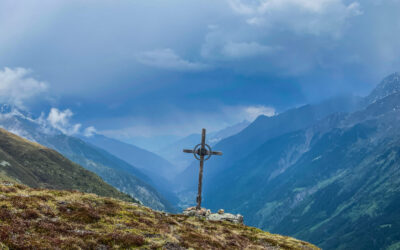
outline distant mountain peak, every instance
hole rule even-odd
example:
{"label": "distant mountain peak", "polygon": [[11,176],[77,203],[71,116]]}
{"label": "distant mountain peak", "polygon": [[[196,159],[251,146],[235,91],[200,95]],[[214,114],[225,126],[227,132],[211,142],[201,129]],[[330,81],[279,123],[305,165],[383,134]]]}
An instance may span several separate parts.
{"label": "distant mountain peak", "polygon": [[384,98],[392,94],[400,92],[400,72],[396,72],[384,78],[371,93],[367,98],[367,99],[369,103],[373,103],[380,99]]}
{"label": "distant mountain peak", "polygon": [[10,104],[4,103],[2,104],[0,104],[0,114],[7,115],[18,116],[23,117],[21,116],[25,116],[29,115],[27,113],[22,111],[15,106]]}
{"label": "distant mountain peak", "polygon": [[9,113],[12,111],[12,106],[8,104],[0,104],[0,114],[4,114]]}

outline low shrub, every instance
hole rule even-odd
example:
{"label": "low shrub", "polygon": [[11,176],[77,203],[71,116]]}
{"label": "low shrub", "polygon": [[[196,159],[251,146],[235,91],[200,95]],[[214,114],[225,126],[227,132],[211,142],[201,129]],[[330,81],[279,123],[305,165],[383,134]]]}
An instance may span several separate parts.
{"label": "low shrub", "polygon": [[108,234],[102,237],[99,241],[99,243],[104,244],[108,246],[118,245],[121,247],[136,247],[144,245],[145,243],[144,237],[142,236],[131,233],[116,232],[114,233]]}

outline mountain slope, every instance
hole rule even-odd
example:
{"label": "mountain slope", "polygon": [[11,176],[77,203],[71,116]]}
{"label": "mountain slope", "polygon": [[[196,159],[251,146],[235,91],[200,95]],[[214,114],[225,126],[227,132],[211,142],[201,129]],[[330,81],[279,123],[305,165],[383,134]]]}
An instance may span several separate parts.
{"label": "mountain slope", "polygon": [[81,139],[103,149],[121,159],[136,167],[145,173],[151,178],[151,176],[155,176],[156,179],[161,177],[171,179],[171,173],[175,172],[175,167],[171,163],[159,156],[151,152],[135,146],[130,144],[125,143],[114,139],[109,138],[99,134],[94,134],[93,136],[87,137],[82,137]]}
{"label": "mountain slope", "polygon": [[400,72],[396,72],[386,77],[382,80],[380,84],[378,84],[375,88],[370,94],[370,95],[365,98],[368,104],[374,103],[376,101],[382,99],[387,96],[396,93],[400,92],[400,83],[399,85],[400,79]]}
{"label": "mountain slope", "polygon": [[32,187],[39,188],[68,189],[74,189],[86,192],[95,193],[100,195],[118,198],[128,200],[133,200],[128,196],[121,193],[114,188],[108,185],[95,174],[84,169],[78,165],[65,158],[57,152],[35,143],[30,142],[3,129],[0,129],[0,171],[3,179],[14,180]]}
{"label": "mountain slope", "polygon": [[144,174],[138,169],[105,151],[101,149],[88,144],[77,138],[63,135],[58,135],[45,138],[41,137],[37,140],[58,150],[70,159],[102,177],[106,182],[120,190],[140,200],[142,203],[155,209],[170,211],[175,211],[171,204],[151,185],[151,179]]}
{"label": "mountain slope", "polygon": [[38,120],[33,119],[26,115],[15,109],[7,109],[0,116],[0,126],[29,140],[36,142],[53,149],[59,152],[72,161],[97,174],[107,183],[141,201],[142,203],[155,209],[173,211],[175,210],[166,199],[161,195],[157,191],[151,184],[151,180],[144,174],[140,170],[120,159],[101,149],[87,143],[77,138],[63,134],[59,131],[47,126]]}
{"label": "mountain slope", "polygon": [[311,250],[319,248],[311,244],[288,237],[267,233],[255,228],[227,222],[213,222],[185,216],[162,213],[139,205],[108,198],[102,198],[95,195],[76,192],[41,190],[33,190],[21,185],[12,186],[0,184],[0,248],[5,249],[52,249],[56,246],[62,249],[131,249],[135,248],[148,249],[269,249],[298,249]]}
{"label": "mountain slope", "polygon": [[383,249],[400,246],[400,211],[395,208],[399,205],[400,191],[400,171],[399,167],[400,157],[400,93],[393,87],[392,80],[396,81],[396,74],[382,82],[378,87],[387,86],[391,89],[383,89],[384,94],[382,99],[366,97],[366,101],[373,100],[369,106],[351,114],[334,114],[316,123],[308,128],[279,136],[266,141],[263,145],[224,171],[224,175],[214,179],[214,183],[206,193],[206,206],[213,208],[222,206],[235,212],[242,213],[250,224],[279,233],[288,234],[314,243],[326,249]]}
{"label": "mountain slope", "polygon": [[171,191],[172,184],[169,180],[173,177],[176,172],[176,168],[166,160],[159,156],[151,152],[129,144],[113,139],[104,136],[99,134],[95,134],[89,137],[81,137],[81,139],[112,154],[122,160],[137,168],[147,176],[150,180],[148,180],[171,204],[178,204],[178,198]]}
{"label": "mountain slope", "polygon": [[[214,184],[213,178],[220,174],[224,175],[225,170],[231,167],[232,164],[245,157],[269,139],[310,126],[319,120],[333,113],[340,111],[350,111],[356,109],[361,103],[360,98],[354,97],[340,97],[317,104],[311,105],[307,105],[297,108],[292,109],[272,117],[260,116],[252,123],[239,133],[223,140],[216,144],[213,148],[224,153],[224,157],[215,157],[210,161],[207,162],[204,172],[204,188]],[[196,190],[196,176],[198,173],[197,163],[195,162],[176,178],[178,183],[181,183],[181,189],[192,190]]]}

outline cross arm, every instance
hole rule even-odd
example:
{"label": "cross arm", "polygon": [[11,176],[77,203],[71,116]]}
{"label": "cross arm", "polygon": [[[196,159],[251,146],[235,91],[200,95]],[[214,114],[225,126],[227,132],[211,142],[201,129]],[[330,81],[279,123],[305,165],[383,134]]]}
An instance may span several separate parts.
{"label": "cross arm", "polygon": [[[215,155],[219,155],[219,156],[223,155],[223,153],[219,151],[211,151],[211,154],[208,150],[206,154],[206,155],[210,155],[208,154]],[[190,149],[183,149],[183,152],[186,153],[195,153],[195,151]]]}

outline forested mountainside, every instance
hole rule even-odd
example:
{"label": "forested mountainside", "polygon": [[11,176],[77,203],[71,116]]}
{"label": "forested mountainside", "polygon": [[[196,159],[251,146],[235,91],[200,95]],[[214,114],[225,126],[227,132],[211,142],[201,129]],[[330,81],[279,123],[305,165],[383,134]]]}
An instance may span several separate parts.
{"label": "forested mountainside", "polygon": [[0,128],[0,180],[24,184],[34,188],[48,188],[55,189],[78,190],[84,192],[94,193],[99,195],[117,198],[129,201],[134,201],[134,199],[127,195],[120,192],[105,182],[95,174],[74,163],[67,159],[57,152],[41,145],[29,141]]}
{"label": "forested mountainside", "polygon": [[397,249],[400,245],[400,211],[398,207],[400,199],[400,95],[399,91],[400,81],[399,74],[393,74],[383,80],[371,94],[363,100],[365,106],[354,112],[333,114],[316,122],[307,128],[271,138],[247,156],[225,168],[223,174],[214,176],[206,191],[206,207],[217,208],[223,204],[226,208],[244,214],[248,223],[276,233],[288,234],[311,242],[325,249]]}

